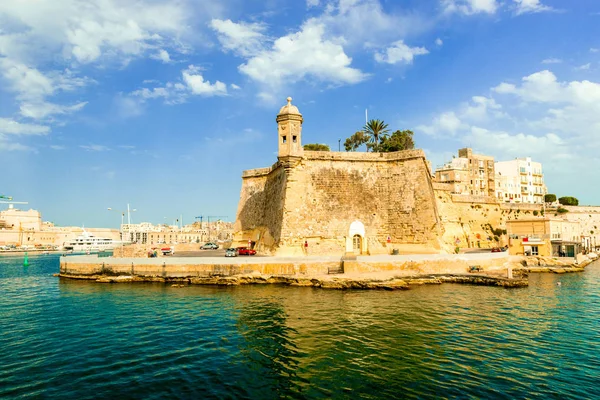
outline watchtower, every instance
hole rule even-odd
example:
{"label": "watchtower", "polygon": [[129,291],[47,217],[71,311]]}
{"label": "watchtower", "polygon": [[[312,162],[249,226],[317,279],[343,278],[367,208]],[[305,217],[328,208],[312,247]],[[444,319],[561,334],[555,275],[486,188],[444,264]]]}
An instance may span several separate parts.
{"label": "watchtower", "polygon": [[287,100],[287,104],[282,107],[276,119],[278,126],[278,158],[291,156],[300,157],[303,155],[303,148],[301,142],[301,137],[303,118],[297,107],[291,104],[292,98],[288,96]]}

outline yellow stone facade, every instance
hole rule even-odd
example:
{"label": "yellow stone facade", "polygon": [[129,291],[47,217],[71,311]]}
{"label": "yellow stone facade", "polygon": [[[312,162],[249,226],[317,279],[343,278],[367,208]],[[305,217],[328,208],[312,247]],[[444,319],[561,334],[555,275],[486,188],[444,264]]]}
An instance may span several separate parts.
{"label": "yellow stone facade", "polygon": [[430,171],[423,151],[414,150],[391,153],[319,152],[302,150],[301,132],[303,117],[289,99],[277,117],[279,148],[278,160],[272,167],[245,171],[242,176],[242,187],[234,231],[234,242],[238,245],[252,244],[261,253],[278,255],[373,254],[388,254],[393,250],[407,245],[414,252],[440,252],[441,228],[435,200]]}

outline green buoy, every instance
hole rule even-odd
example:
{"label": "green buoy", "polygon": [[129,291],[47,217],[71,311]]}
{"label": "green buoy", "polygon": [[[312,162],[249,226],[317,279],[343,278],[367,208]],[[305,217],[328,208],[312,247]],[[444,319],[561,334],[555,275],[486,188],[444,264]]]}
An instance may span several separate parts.
{"label": "green buoy", "polygon": [[23,266],[25,267],[29,266],[28,258],[28,254],[26,251],[24,257]]}

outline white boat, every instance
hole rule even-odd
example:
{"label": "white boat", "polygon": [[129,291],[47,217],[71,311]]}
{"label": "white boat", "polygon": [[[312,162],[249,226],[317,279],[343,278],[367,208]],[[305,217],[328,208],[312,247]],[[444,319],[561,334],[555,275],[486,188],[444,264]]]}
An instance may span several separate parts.
{"label": "white boat", "polygon": [[63,243],[63,249],[69,251],[77,252],[94,253],[101,251],[111,250],[123,244],[128,244],[128,242],[124,242],[108,238],[98,237],[84,230],[81,235],[70,241]]}

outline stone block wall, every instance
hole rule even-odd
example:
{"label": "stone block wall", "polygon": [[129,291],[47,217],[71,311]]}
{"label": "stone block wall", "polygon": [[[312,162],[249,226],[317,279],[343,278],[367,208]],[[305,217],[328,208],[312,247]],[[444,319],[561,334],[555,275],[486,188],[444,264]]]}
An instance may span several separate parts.
{"label": "stone block wall", "polygon": [[272,167],[248,171],[244,171],[241,191],[234,230],[234,246],[247,245],[249,239],[255,243],[255,247],[258,251],[265,252],[274,246],[280,239],[283,213],[284,195],[286,184],[286,174],[284,168],[276,164]]}
{"label": "stone block wall", "polygon": [[305,241],[309,243],[309,254],[341,254],[346,253],[350,226],[355,220],[364,225],[366,246],[370,254],[389,253],[391,246],[386,242],[389,235],[392,244],[420,244],[426,253],[439,248],[440,228],[429,168],[421,149],[394,153],[361,153],[315,152],[305,151],[303,157],[282,157],[274,168],[244,171],[238,214],[235,227],[237,243],[247,243],[248,239],[255,241],[259,251],[281,255],[300,255],[307,251],[302,247]]}

